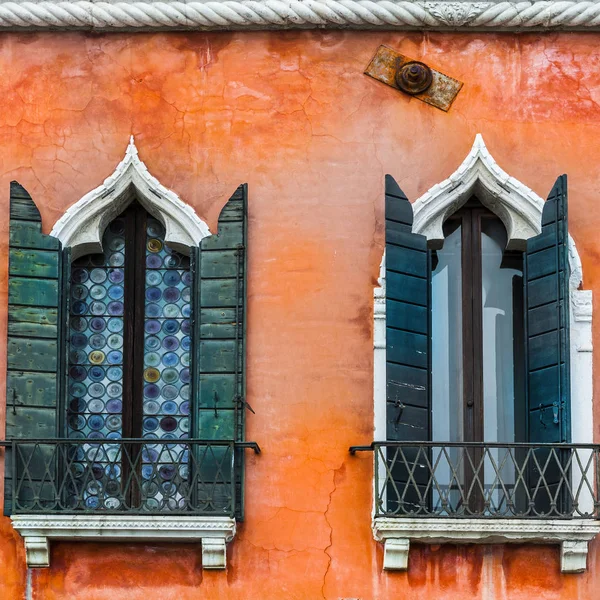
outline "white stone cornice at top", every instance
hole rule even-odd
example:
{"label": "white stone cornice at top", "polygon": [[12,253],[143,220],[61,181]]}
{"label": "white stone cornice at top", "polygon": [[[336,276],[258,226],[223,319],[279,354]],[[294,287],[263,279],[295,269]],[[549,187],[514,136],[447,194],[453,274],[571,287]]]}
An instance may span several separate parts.
{"label": "white stone cornice at top", "polygon": [[191,206],[184,203],[174,192],[167,189],[154,177],[150,174],[145,164],[140,160],[133,136],[131,136],[124,158],[117,166],[114,172],[99,186],[87,194],[67,210],[54,226],[51,235],[59,239],[64,247],[70,247],[73,259],[85,254],[102,252],[102,235],[108,223],[121,213],[135,197],[147,211],[163,223],[166,229],[165,242],[174,249],[189,254],[190,247],[199,245],[201,240],[210,234],[207,224],[199,218]]}
{"label": "white stone cornice at top", "polygon": [[198,0],[127,1],[117,0],[99,1],[91,0],[69,1],[0,1],[0,29],[9,30],[38,29],[75,29],[104,31],[117,30],[237,30],[313,28],[395,29],[495,31],[600,30],[600,3],[588,0],[487,1],[483,2],[468,0],[451,1],[393,0]]}
{"label": "white stone cornice at top", "polygon": [[509,249],[525,250],[526,240],[541,233],[541,223],[544,200],[523,184],[502,170],[488,151],[481,135],[477,134],[471,150],[463,162],[451,176],[433,187],[413,203],[413,232],[426,236],[432,248],[441,248],[444,239],[443,228],[444,221],[474,195],[502,220],[507,230]]}

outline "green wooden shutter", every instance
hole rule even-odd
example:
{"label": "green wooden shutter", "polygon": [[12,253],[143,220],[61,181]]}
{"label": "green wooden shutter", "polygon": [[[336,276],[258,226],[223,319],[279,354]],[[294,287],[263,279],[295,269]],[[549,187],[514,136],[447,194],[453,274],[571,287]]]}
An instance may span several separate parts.
{"label": "green wooden shutter", "polygon": [[[58,432],[57,405],[59,383],[58,378],[59,315],[61,268],[61,249],[59,240],[41,233],[41,217],[35,204],[24,188],[16,182],[11,182],[10,197],[9,286],[6,435],[7,439],[20,438],[55,438]],[[12,458],[9,451],[6,458],[5,489],[5,514],[10,514],[12,509]],[[32,478],[36,478],[35,465],[29,465]]]}
{"label": "green wooden shutter", "polygon": [[[387,423],[387,441],[429,441],[431,432],[430,371],[431,323],[430,306],[431,261],[425,236],[412,233],[413,213],[411,204],[392,177],[387,174],[385,182],[386,319]],[[420,489],[416,491],[414,482],[407,485],[408,469],[405,462],[398,459],[395,464],[392,473],[398,489],[405,489],[404,499],[406,504],[419,502],[417,492],[422,493],[427,483],[428,469],[414,469],[415,479]],[[417,459],[418,449],[407,448],[404,452],[410,463]],[[393,510],[394,499],[388,495],[388,510]]]}
{"label": "green wooden shutter", "polygon": [[[526,396],[527,400],[528,438],[529,443],[557,443],[570,441],[569,284],[567,198],[567,178],[563,175],[556,182],[544,206],[542,218],[542,233],[528,241],[524,267],[526,322],[525,332],[526,346],[527,378]],[[562,481],[568,459],[567,452],[563,450],[555,452],[546,448],[538,448],[527,464],[528,487],[535,510],[538,514],[553,514],[555,500],[560,511],[568,510],[566,504],[568,500]],[[562,492],[556,497],[559,488]]]}
{"label": "green wooden shutter", "polygon": [[544,206],[542,221],[542,234],[528,240],[525,263],[526,335],[528,433],[530,442],[566,442],[570,441],[569,296],[568,229],[567,208],[567,179],[564,174],[556,182]]}
{"label": "green wooden shutter", "polygon": [[[195,375],[197,379],[195,385],[196,410],[195,435],[204,440],[244,441],[245,436],[245,349],[246,327],[246,263],[247,241],[247,184],[239,187],[221,211],[217,234],[202,239],[196,265],[195,336]],[[225,498],[227,495],[227,484],[233,475],[225,464],[230,457],[222,455],[227,450],[215,448],[202,461],[202,479],[219,486],[223,478]],[[243,452],[237,453],[235,479],[237,516],[241,518],[243,507]]]}

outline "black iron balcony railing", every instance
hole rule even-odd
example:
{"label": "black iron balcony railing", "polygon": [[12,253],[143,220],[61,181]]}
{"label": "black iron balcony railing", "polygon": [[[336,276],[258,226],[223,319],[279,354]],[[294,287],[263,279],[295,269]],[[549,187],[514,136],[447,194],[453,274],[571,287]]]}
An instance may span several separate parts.
{"label": "black iron balcony railing", "polygon": [[237,443],[232,441],[136,439],[59,439],[55,440],[13,440],[4,444],[10,450],[9,457],[13,479],[12,513],[54,513],[177,514],[227,516],[239,516],[239,504],[242,500],[240,466],[245,447],[260,453],[260,447],[254,442]]}
{"label": "black iron balcony railing", "polygon": [[375,458],[375,513],[381,517],[521,518],[554,519],[583,518],[600,519],[600,445],[552,444],[442,443],[432,442],[374,442],[369,446],[355,446],[350,448],[352,455],[358,451],[373,451]]}

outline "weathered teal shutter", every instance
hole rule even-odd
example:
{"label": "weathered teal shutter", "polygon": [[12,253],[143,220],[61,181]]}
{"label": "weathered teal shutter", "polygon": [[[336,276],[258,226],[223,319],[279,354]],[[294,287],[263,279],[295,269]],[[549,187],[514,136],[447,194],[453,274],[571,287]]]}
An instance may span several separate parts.
{"label": "weathered teal shutter", "polygon": [[[55,438],[58,432],[57,406],[59,383],[57,374],[59,370],[59,328],[61,264],[61,248],[58,239],[41,233],[41,217],[35,204],[24,188],[16,182],[11,182],[10,191],[9,291],[8,325],[6,439],[23,438]],[[6,457],[5,490],[5,514],[10,514],[12,509],[12,457],[9,450]],[[36,465],[30,465],[29,471],[33,479],[43,474],[36,472]]]}
{"label": "weathered teal shutter", "polygon": [[[528,241],[524,268],[526,321],[525,334],[526,343],[528,442],[533,443],[557,443],[570,442],[569,286],[567,190],[567,179],[564,174],[556,182],[544,206],[542,218],[542,233]],[[563,481],[568,459],[566,450],[536,449],[527,464],[528,486],[532,504],[537,514],[555,515],[556,503],[559,511],[567,510],[568,499]]]}
{"label": "weathered teal shutter", "polygon": [[528,434],[530,442],[568,442],[570,438],[569,312],[569,283],[567,193],[567,179],[564,174],[556,182],[544,206],[542,220],[542,233],[528,241],[525,264],[527,389]]}
{"label": "weathered teal shutter", "polygon": [[[429,441],[431,434],[430,369],[431,322],[430,305],[431,260],[425,237],[412,233],[413,213],[411,204],[392,177],[387,174],[385,183],[386,322],[387,418],[387,441]],[[397,489],[405,489],[404,501],[406,510],[413,508],[410,504],[417,504],[427,482],[428,470],[417,468],[413,470],[418,491],[413,483],[408,482],[408,467],[406,462],[393,453],[388,452],[388,460],[393,454],[397,458],[393,466],[392,473]],[[417,457],[418,449],[406,448],[404,452],[410,466]],[[388,495],[388,510],[393,510],[394,499]]]}
{"label": "weathered teal shutter", "polygon": [[[195,339],[196,413],[195,434],[202,440],[243,441],[245,436],[245,349],[246,327],[246,264],[247,242],[247,184],[239,187],[221,211],[217,233],[202,240],[196,263]],[[218,502],[221,486],[223,491],[223,505],[229,500],[232,477],[235,477],[235,502],[237,516],[241,518],[243,507],[243,452],[236,452],[236,473],[231,473],[229,449],[214,447],[203,457],[201,477],[204,483],[210,484],[210,492]]]}

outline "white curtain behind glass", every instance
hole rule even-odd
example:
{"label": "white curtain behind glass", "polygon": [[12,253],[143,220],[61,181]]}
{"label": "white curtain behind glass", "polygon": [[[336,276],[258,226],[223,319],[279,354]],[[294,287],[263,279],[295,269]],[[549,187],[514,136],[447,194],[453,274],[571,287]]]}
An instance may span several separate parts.
{"label": "white curtain behind glass", "polygon": [[[463,441],[463,435],[462,307],[461,226],[446,237],[443,248],[437,253],[438,263],[432,275],[432,441]],[[462,469],[460,465],[459,450],[455,448],[448,450],[448,456],[441,454],[441,449],[433,448],[431,456],[432,463],[436,465],[435,474],[437,485],[432,491],[433,509],[439,511],[441,499],[439,489],[455,508],[460,501],[448,459],[455,465],[456,476],[462,478]]]}
{"label": "white curtain behind glass", "polygon": [[459,227],[444,240],[443,248],[437,252],[438,263],[432,275],[432,441],[463,441],[463,380],[462,357],[462,284],[461,253],[461,227]]}
{"label": "white curtain behind glass", "polygon": [[[482,295],[483,317],[483,352],[484,438],[485,442],[502,442],[509,443],[515,441],[515,405],[514,350],[513,278],[521,275],[521,271],[511,268],[500,268],[507,239],[505,228],[499,220],[484,219],[482,223]],[[506,503],[505,490],[510,491],[515,482],[514,465],[505,449],[492,449],[484,467],[486,487],[490,496],[490,500],[499,510]],[[497,473],[504,484],[504,490],[498,485]]]}
{"label": "white curtain behind glass", "polygon": [[499,220],[484,219],[482,223],[482,294],[483,316],[483,378],[484,400],[484,439],[488,442],[515,442],[515,401],[513,341],[513,277],[521,275],[521,271],[511,268],[500,268],[507,239],[505,228]]}

